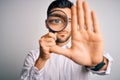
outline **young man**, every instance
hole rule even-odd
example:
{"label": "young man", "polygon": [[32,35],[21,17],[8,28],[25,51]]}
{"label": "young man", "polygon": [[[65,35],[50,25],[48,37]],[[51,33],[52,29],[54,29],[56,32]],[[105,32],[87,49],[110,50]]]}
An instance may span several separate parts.
{"label": "young man", "polygon": [[[24,63],[23,68],[20,79],[23,80],[89,80],[89,74],[90,72],[102,75],[109,74],[112,61],[112,59],[108,53],[104,53],[103,46],[103,39],[99,29],[99,27],[96,15],[94,11],[91,11],[89,10],[87,2],[83,2],[79,0],[76,1],[76,8],[70,1],[66,0],[56,0],[52,2],[48,8],[47,12],[48,18],[52,11],[60,10],[66,14],[69,20],[67,23],[66,27],[62,30],[57,32],[49,32],[40,38],[42,39],[39,40],[40,48],[40,49],[30,51],[30,52],[27,56]],[[50,30],[49,26],[46,20],[46,25]]]}

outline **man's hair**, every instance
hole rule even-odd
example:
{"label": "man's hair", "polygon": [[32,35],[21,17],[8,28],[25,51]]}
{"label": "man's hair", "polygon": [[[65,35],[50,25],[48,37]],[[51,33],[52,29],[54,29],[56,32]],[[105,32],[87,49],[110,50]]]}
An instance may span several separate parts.
{"label": "man's hair", "polygon": [[55,8],[71,8],[73,4],[73,3],[68,0],[54,0],[49,6],[47,10],[47,16],[48,16],[51,10]]}

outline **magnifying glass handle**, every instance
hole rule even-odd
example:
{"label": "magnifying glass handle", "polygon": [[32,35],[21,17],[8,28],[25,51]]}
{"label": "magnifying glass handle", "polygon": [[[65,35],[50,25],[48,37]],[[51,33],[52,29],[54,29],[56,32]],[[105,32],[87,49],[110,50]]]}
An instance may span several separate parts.
{"label": "magnifying glass handle", "polygon": [[57,31],[54,31],[50,29],[49,28],[49,32],[55,33]]}
{"label": "magnifying glass handle", "polygon": [[55,37],[55,41],[57,41],[57,33],[55,31],[49,30],[49,32],[53,32],[51,33],[55,34],[56,38]]}

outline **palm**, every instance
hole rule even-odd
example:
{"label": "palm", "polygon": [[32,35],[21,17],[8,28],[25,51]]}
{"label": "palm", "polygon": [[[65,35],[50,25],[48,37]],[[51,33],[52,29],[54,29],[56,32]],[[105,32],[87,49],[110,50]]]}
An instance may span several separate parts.
{"label": "palm", "polygon": [[84,65],[91,65],[93,63],[97,63],[97,60],[99,64],[99,58],[101,58],[101,56],[103,52],[102,53],[103,49],[103,42],[102,38],[100,34],[96,34],[92,32],[82,31],[81,32],[77,32],[79,33],[75,35],[77,36],[72,37],[72,45],[70,49],[71,55],[71,57],[75,62],[80,64],[80,63]]}

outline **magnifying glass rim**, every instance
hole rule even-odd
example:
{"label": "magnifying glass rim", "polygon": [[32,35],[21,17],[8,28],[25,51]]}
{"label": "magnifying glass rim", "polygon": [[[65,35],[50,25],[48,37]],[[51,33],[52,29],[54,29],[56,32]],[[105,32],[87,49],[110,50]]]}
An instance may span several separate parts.
{"label": "magnifying glass rim", "polygon": [[56,11],[59,11],[64,13],[67,19],[66,25],[65,25],[63,29],[56,31],[58,30],[54,30],[50,28],[48,24],[47,25],[50,32],[59,32],[63,30],[67,27],[68,22],[68,18],[66,13],[64,11],[60,10],[54,10],[50,12],[49,13],[49,14],[47,18],[46,23],[48,22],[48,17],[49,19],[50,14]]}

